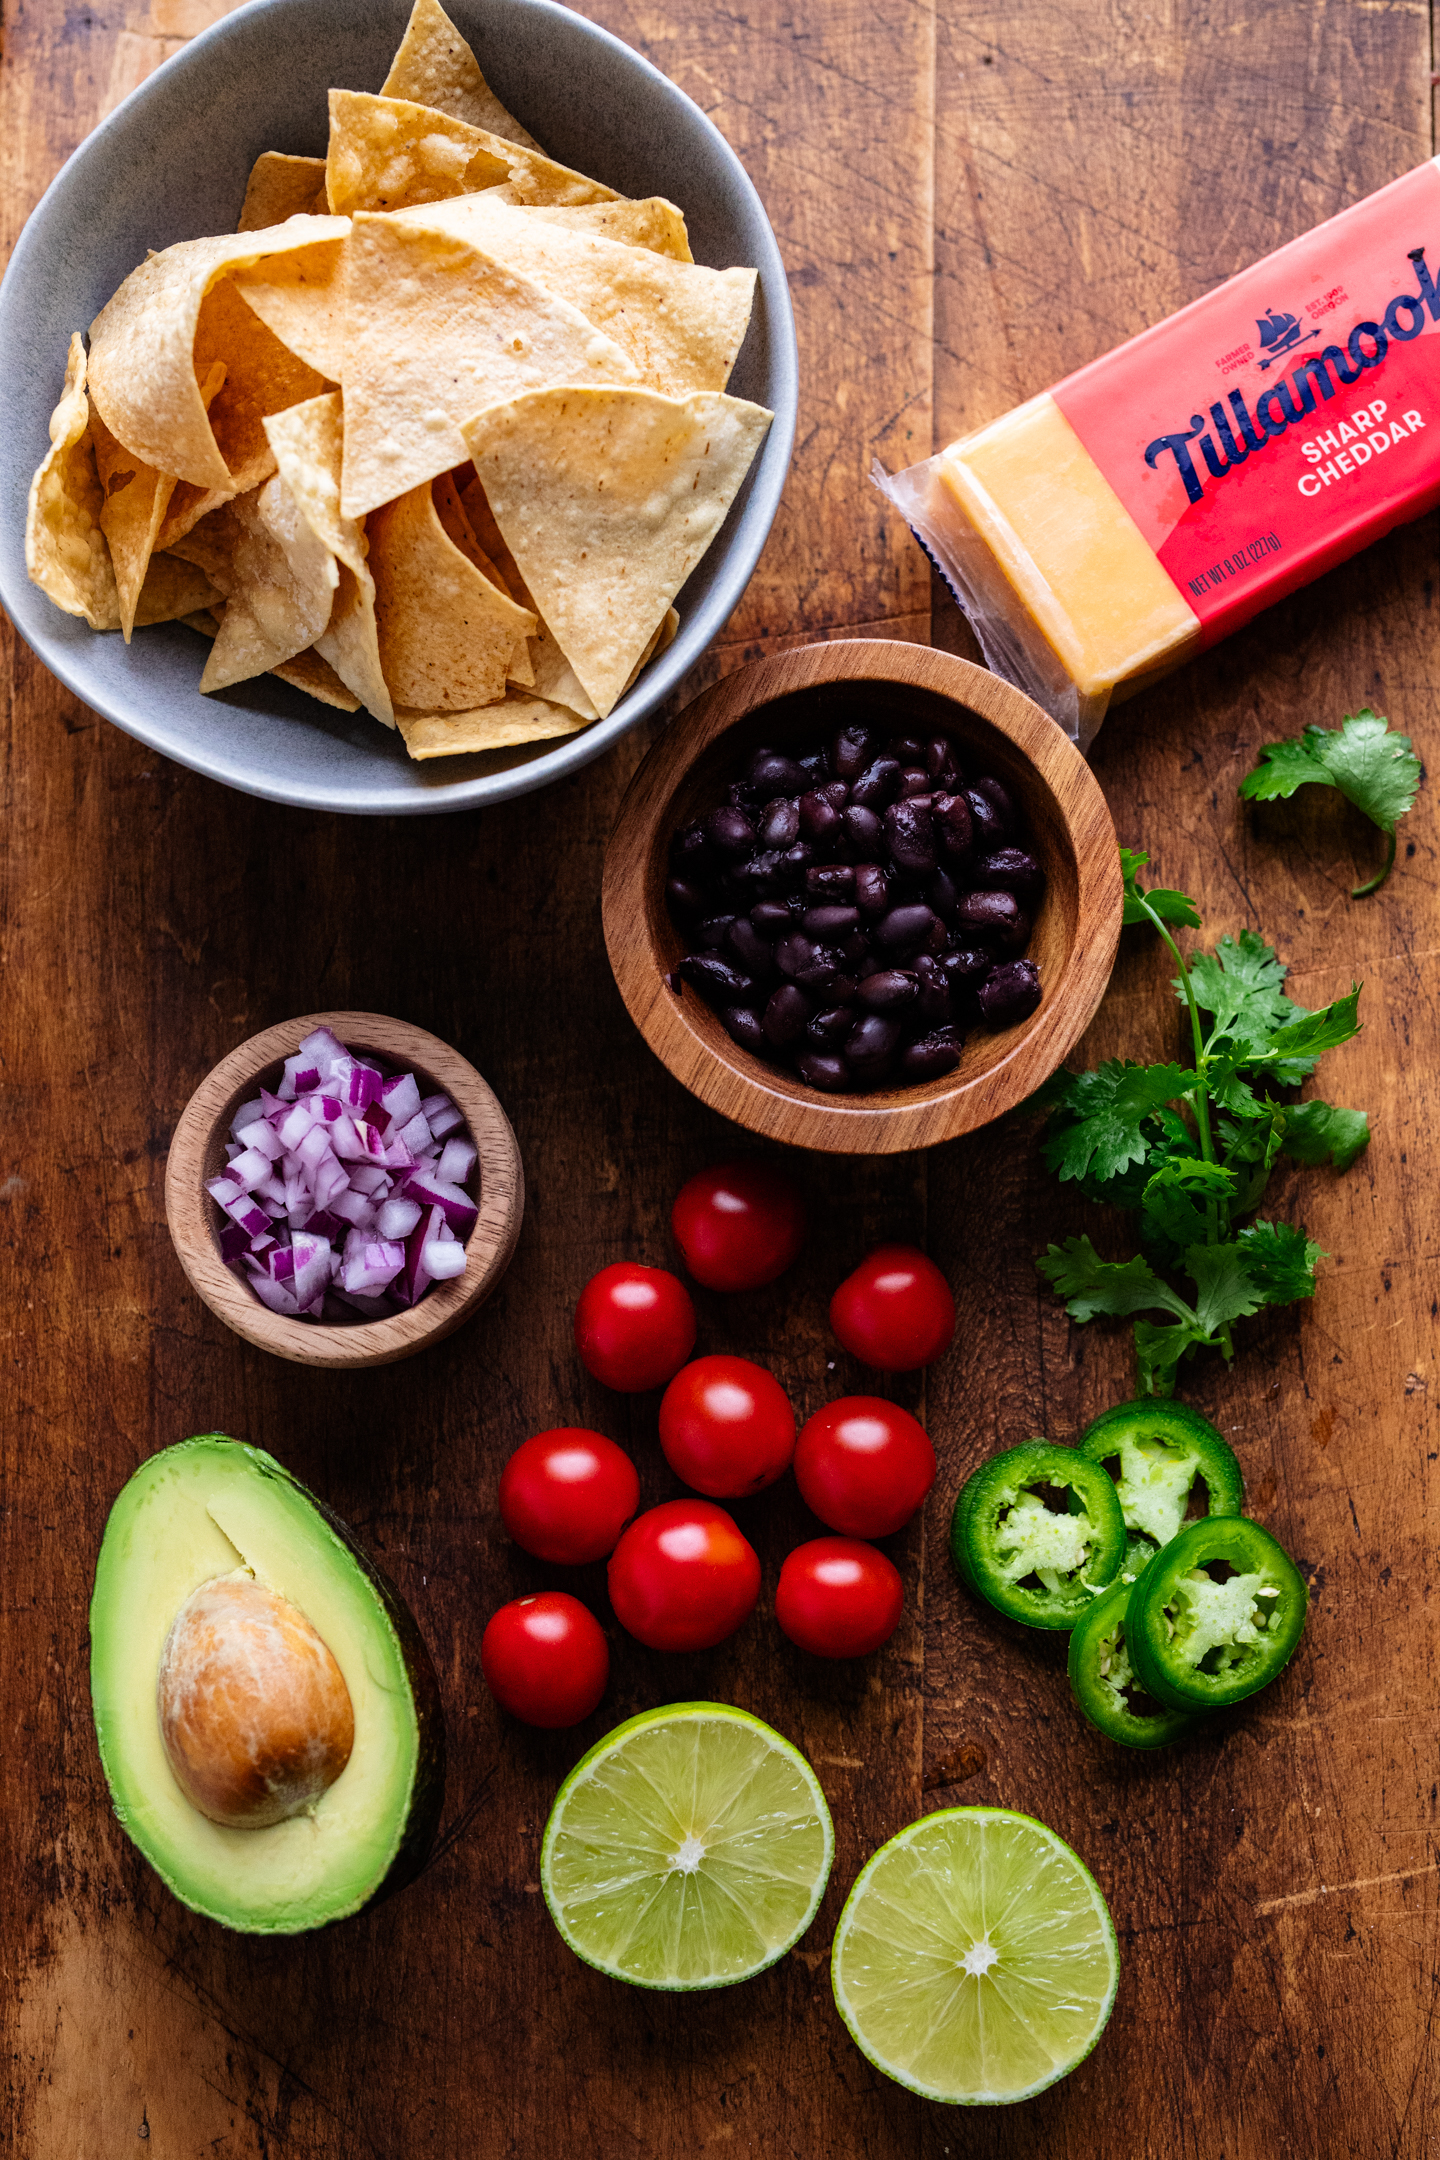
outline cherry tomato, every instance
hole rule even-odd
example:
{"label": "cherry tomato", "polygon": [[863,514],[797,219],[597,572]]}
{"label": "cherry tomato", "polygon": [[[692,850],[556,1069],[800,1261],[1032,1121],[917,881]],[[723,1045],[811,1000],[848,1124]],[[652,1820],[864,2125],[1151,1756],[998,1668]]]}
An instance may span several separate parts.
{"label": "cherry tomato", "polygon": [[877,1397],[854,1396],[838,1399],[812,1416],[801,1430],[794,1457],[795,1477],[807,1505],[828,1527],[851,1537],[876,1538],[891,1534],[909,1520],[930,1490],[936,1475],[935,1453],[923,1428],[905,1411]]}
{"label": "cherry tomato", "polygon": [[942,1271],[924,1254],[912,1246],[887,1245],[876,1248],[838,1288],[830,1304],[831,1327],[845,1349],[875,1369],[887,1372],[907,1371],[929,1364],[942,1355],[953,1340],[956,1316],[953,1297]]}
{"label": "cherry tomato", "polygon": [[868,1657],[888,1639],[900,1620],[904,1599],[902,1578],[892,1562],[872,1545],[853,1538],[829,1537],[811,1541],[791,1552],[783,1563],[775,1600],[776,1619],[783,1632],[801,1648],[824,1658]]}
{"label": "cherry tomato", "polygon": [[798,1256],[805,1236],[805,1210],[797,1187],[784,1172],[754,1159],[724,1164],[697,1174],[683,1186],[672,1209],[672,1231],[687,1269],[704,1287],[732,1293],[760,1287],[776,1279]]}
{"label": "cherry tomato", "polygon": [[760,1592],[760,1560],[727,1512],[707,1501],[685,1499],[664,1503],[641,1514],[623,1534],[608,1564],[608,1586],[615,1615],[630,1633],[653,1649],[687,1651],[711,1647],[735,1631],[752,1611]]}
{"label": "cherry tomato", "polygon": [[604,1695],[609,1669],[608,1648],[602,1628],[586,1607],[564,1592],[541,1592],[501,1606],[488,1623],[481,1644],[482,1671],[490,1691],[501,1707],[528,1724],[548,1729],[571,1727],[590,1715]]}
{"label": "cherry tomato", "polygon": [[671,1382],[660,1403],[659,1432],[662,1449],[672,1469],[687,1483],[712,1498],[740,1497],[758,1491],[781,1476],[793,1457],[796,1431],[794,1412],[780,1384],[764,1368],[737,1356],[711,1355],[685,1365]]}
{"label": "cherry tomato", "polygon": [[623,1261],[603,1269],[587,1283],[577,1305],[574,1330],[577,1349],[588,1371],[605,1385],[621,1392],[638,1392],[665,1385],[692,1354],[696,1339],[696,1320],[690,1295],[678,1278],[667,1271]]}
{"label": "cherry tomato", "polygon": [[511,1456],[499,1480],[499,1510],[507,1531],[519,1546],[542,1560],[561,1565],[580,1565],[606,1557],[639,1504],[639,1480],[633,1463],[621,1448],[605,1436],[584,1428],[555,1428],[532,1436]]}

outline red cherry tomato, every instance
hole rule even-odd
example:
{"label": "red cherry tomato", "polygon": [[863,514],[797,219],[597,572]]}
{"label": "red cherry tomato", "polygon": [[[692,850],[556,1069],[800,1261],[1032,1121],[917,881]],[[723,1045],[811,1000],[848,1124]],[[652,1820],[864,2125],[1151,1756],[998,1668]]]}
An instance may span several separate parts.
{"label": "red cherry tomato", "polygon": [[608,1583],[612,1606],[623,1627],[653,1649],[687,1651],[711,1647],[735,1631],[752,1611],[758,1597],[762,1575],[758,1557],[727,1512],[703,1499],[666,1502],[643,1513],[624,1532],[609,1562]]}
{"label": "red cherry tomato", "polygon": [[810,1541],[789,1554],[783,1564],[776,1595],[775,1614],[782,1631],[802,1649],[826,1658],[868,1657],[889,1638],[900,1620],[904,1599],[902,1578],[892,1562],[872,1545],[851,1538],[829,1537]]}
{"label": "red cherry tomato", "polygon": [[794,1413],[781,1385],[763,1368],[738,1356],[712,1355],[685,1365],[666,1390],[659,1410],[659,1436],[665,1457],[679,1478],[712,1498],[740,1497],[758,1491],[778,1478],[788,1466],[794,1452],[796,1429]]}
{"label": "red cherry tomato", "polygon": [[490,1691],[501,1707],[528,1724],[548,1729],[571,1727],[590,1715],[603,1697],[608,1678],[609,1656],[604,1633],[589,1610],[566,1592],[542,1592],[507,1603],[491,1617],[480,1644],[482,1671]]}
{"label": "red cherry tomato", "polygon": [[697,1337],[693,1302],[679,1278],[666,1271],[624,1261],[603,1269],[587,1283],[577,1305],[574,1328],[576,1346],[589,1373],[605,1385],[621,1392],[638,1392],[665,1385],[692,1354]]}
{"label": "red cherry tomato", "polygon": [[798,1188],[785,1173],[761,1161],[744,1160],[717,1166],[696,1175],[683,1186],[672,1209],[672,1231],[688,1271],[706,1288],[733,1293],[759,1287],[776,1279],[798,1256],[805,1236],[805,1212]]}
{"label": "red cherry tomato", "polygon": [[798,1438],[794,1460],[795,1477],[807,1505],[830,1528],[852,1537],[877,1538],[891,1534],[909,1520],[930,1490],[936,1475],[935,1453],[923,1428],[905,1411],[879,1398],[852,1395],[825,1406],[807,1421]]}
{"label": "red cherry tomato", "polygon": [[884,1245],[872,1252],[835,1292],[829,1309],[832,1328],[845,1349],[872,1367],[885,1372],[907,1371],[927,1365],[942,1355],[953,1340],[956,1316],[953,1297],[943,1273],[926,1255],[911,1246]]}
{"label": "red cherry tomato", "polygon": [[511,1456],[499,1480],[499,1510],[507,1531],[519,1546],[542,1560],[561,1565],[580,1565],[606,1557],[639,1504],[639,1480],[632,1460],[609,1438],[584,1428],[555,1428],[532,1436]]}

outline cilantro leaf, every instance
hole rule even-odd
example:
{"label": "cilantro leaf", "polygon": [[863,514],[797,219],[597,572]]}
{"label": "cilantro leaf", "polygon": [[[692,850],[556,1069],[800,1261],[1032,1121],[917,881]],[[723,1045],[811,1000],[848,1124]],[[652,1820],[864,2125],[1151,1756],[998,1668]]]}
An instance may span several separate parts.
{"label": "cilantro leaf", "polygon": [[1237,1319],[1255,1313],[1266,1300],[1265,1293],[1252,1278],[1246,1250],[1237,1242],[1192,1245],[1185,1254],[1184,1269],[1197,1284],[1196,1322],[1208,1338]]}
{"label": "cilantro leaf", "polygon": [[1120,864],[1122,879],[1127,886],[1134,884],[1138,871],[1150,861],[1148,853],[1141,851],[1133,851],[1121,844],[1119,848]]}
{"label": "cilantro leaf", "polygon": [[1200,918],[1193,900],[1183,893],[1171,889],[1155,888],[1144,894],[1145,904],[1164,922],[1195,928],[1200,927]]}
{"label": "cilantro leaf", "polygon": [[1246,800],[1265,801],[1292,796],[1301,785],[1313,783],[1335,787],[1382,832],[1391,836],[1386,862],[1377,877],[1354,889],[1353,897],[1362,897],[1382,884],[1395,860],[1395,826],[1412,807],[1425,771],[1408,737],[1390,730],[1387,720],[1367,707],[1354,716],[1345,716],[1339,732],[1308,725],[1302,737],[1262,746],[1259,763],[1241,782],[1239,794]]}
{"label": "cilantro leaf", "polygon": [[1138,883],[1138,871],[1149,862],[1148,854],[1127,849],[1122,845],[1119,850],[1124,893],[1122,925],[1130,926],[1158,917],[1163,921],[1198,928],[1200,920],[1193,901],[1186,895],[1171,889],[1159,888],[1146,892]]}
{"label": "cilantro leaf", "polygon": [[1064,1300],[1070,1317],[1083,1322],[1099,1314],[1123,1316],[1146,1310],[1167,1311],[1190,1323],[1195,1315],[1139,1256],[1125,1263],[1107,1263],[1096,1253],[1088,1235],[1067,1239],[1062,1247],[1053,1245],[1036,1262],[1037,1269]]}
{"label": "cilantro leaf", "polygon": [[1070,1076],[1058,1111],[1052,1117],[1042,1146],[1047,1163],[1063,1181],[1086,1176],[1104,1180],[1145,1159],[1151,1144],[1142,1130],[1148,1117],[1196,1084],[1196,1073],[1174,1065],[1147,1066],[1111,1059],[1094,1071]]}
{"label": "cilantro leaf", "polygon": [[1204,1241],[1210,1234],[1212,1213],[1225,1228],[1238,1190],[1236,1174],[1228,1168],[1193,1157],[1165,1162],[1148,1180],[1141,1199],[1141,1241],[1163,1259],[1177,1259],[1188,1247]]}
{"label": "cilantro leaf", "polygon": [[[1288,971],[1269,944],[1253,930],[1245,928],[1237,940],[1226,934],[1219,942],[1213,954],[1197,954],[1189,963],[1190,986],[1201,1009],[1211,1014],[1214,1032],[1238,1030],[1245,1035],[1264,1036],[1304,1014],[1287,996],[1283,987]],[[1173,984],[1180,1002],[1185,1003],[1183,984]]]}
{"label": "cilantro leaf", "polygon": [[1199,1346],[1200,1338],[1193,1325],[1185,1322],[1162,1325],[1138,1319],[1133,1327],[1140,1395],[1173,1395],[1179,1361]]}
{"label": "cilantro leaf", "polygon": [[1296,1160],[1309,1164],[1331,1163],[1338,1172],[1348,1168],[1369,1143],[1370,1134],[1366,1112],[1334,1107],[1317,1098],[1285,1109],[1279,1148]]}
{"label": "cilantro leaf", "polygon": [[1320,1247],[1292,1224],[1258,1222],[1241,1231],[1236,1242],[1243,1251],[1244,1266],[1260,1298],[1265,1304],[1284,1305],[1315,1294],[1315,1264],[1324,1256]]}
{"label": "cilantro leaf", "polygon": [[1347,996],[1272,1031],[1265,1037],[1251,1040],[1244,1062],[1280,1065],[1305,1059],[1312,1067],[1321,1054],[1350,1040],[1360,1031],[1357,1010],[1361,985],[1356,984]]}

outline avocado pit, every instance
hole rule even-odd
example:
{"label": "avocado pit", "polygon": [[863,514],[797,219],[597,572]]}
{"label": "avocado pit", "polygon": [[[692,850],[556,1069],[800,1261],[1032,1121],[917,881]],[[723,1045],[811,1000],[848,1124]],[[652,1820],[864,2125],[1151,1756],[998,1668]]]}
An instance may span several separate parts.
{"label": "avocado pit", "polygon": [[205,1580],[184,1602],[169,1629],[158,1666],[157,1705],[162,1738],[172,1772],[188,1800],[210,1820],[229,1828],[266,1828],[312,1808],[345,1769],[355,1741],[354,1711],[343,1675],[327,1644],[297,1607],[243,1572]]}

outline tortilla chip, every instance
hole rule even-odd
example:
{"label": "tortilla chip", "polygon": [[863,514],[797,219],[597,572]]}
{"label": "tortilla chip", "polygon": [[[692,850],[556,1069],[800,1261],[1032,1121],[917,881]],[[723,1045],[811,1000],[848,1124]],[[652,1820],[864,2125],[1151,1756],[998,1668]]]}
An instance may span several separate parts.
{"label": "tortilla chip", "polygon": [[469,46],[435,0],[416,0],[403,40],[382,88],[382,96],[429,106],[514,143],[538,150],[539,146],[490,91]]}
{"label": "tortilla chip", "polygon": [[57,606],[99,630],[120,627],[120,612],[115,577],[100,520],[104,497],[96,466],[91,431],[91,410],[86,388],[87,363],[83,339],[77,331],[70,340],[63,391],[49,422],[50,447],[34,476],[28,498],[25,546],[27,574]]}
{"label": "tortilla chip", "polygon": [[267,430],[286,486],[310,528],[337,561],[340,576],[328,624],[315,643],[317,653],[372,715],[393,729],[396,721],[381,665],[375,607],[375,586],[367,561],[367,544],[361,523],[344,517],[340,507],[340,478],[343,449],[342,400],[337,392],[290,408],[267,421]]}
{"label": "tortilla chip", "polygon": [[327,214],[325,160],[267,151],[259,156],[250,174],[237,231],[243,233],[262,229],[281,223],[293,215]]}
{"label": "tortilla chip", "polygon": [[[313,647],[268,671],[321,702],[348,712],[358,711],[361,703],[320,656]],[[223,606],[219,609],[208,609],[186,614],[180,619],[212,641],[216,638],[223,615]]]}
{"label": "tortilla chip", "polygon": [[[521,203],[530,217],[592,233],[627,246],[644,248],[683,263],[693,263],[684,214],[662,196],[643,199],[569,205]],[[498,195],[496,199],[519,199]]]}
{"label": "tortilla chip", "polygon": [[228,282],[276,338],[299,359],[332,383],[342,380],[345,324],[344,242],[332,240],[267,259],[264,263],[236,272]]}
{"label": "tortilla chip", "polygon": [[467,712],[426,712],[398,709],[397,721],[411,758],[418,761],[472,752],[494,750],[577,733],[590,723],[574,713],[538,697],[508,696],[501,702]]}
{"label": "tortilla chip", "polygon": [[141,628],[187,618],[195,609],[222,604],[223,595],[198,568],[172,556],[156,554],[151,557],[135,611],[135,627]]}
{"label": "tortilla chip", "polygon": [[[620,347],[567,302],[466,240],[404,222],[417,213],[356,214],[347,255],[347,339],[343,375],[345,431],[342,501],[346,516],[357,517],[388,503],[467,459],[461,424],[482,407],[552,383],[633,382],[636,371]],[[630,261],[660,261],[618,246],[612,251]],[[523,232],[541,231],[510,212]],[[424,213],[438,216],[456,205],[436,205]]]}
{"label": "tortilla chip", "polygon": [[[227,300],[267,338],[274,353],[213,350],[199,332],[206,297],[228,269],[318,242],[343,238],[347,227],[342,220],[304,217],[262,231],[185,241],[149,258],[122,285],[91,327],[90,392],[110,431],[125,448],[157,468],[206,489],[234,491],[250,407],[260,400],[252,418],[258,430],[260,415],[323,389],[324,383],[274,339],[231,291]],[[211,359],[224,359],[231,372],[210,416],[198,385]],[[237,334],[221,298],[209,314],[206,333]],[[251,369],[252,360],[263,375],[300,371],[301,384],[262,381]]]}
{"label": "tortilla chip", "polygon": [[724,389],[748,327],[756,276],[752,269],[712,270],[528,215],[524,210],[484,193],[389,213],[394,226],[449,235],[501,260],[514,275],[526,278],[567,303],[626,350],[643,384],[672,397]]}
{"label": "tortilla chip", "polygon": [[486,151],[487,134],[429,106],[332,88],[329,94],[330,131],[326,173],[327,197],[332,212],[348,215],[358,210],[382,211],[456,196],[475,189],[504,183],[509,177],[508,163]]}
{"label": "tortilla chip", "polygon": [[539,391],[480,412],[463,430],[481,487],[527,587],[601,718],[612,709],[675,596],[718,531],[773,417],[765,408],[712,392],[672,400],[648,390],[566,386]]}
{"label": "tortilla chip", "polygon": [[[506,578],[476,539],[451,473],[439,475],[432,483],[432,500],[442,528],[455,547],[500,591],[512,600],[516,597]],[[507,681],[534,689],[534,671],[529,650],[529,631],[518,635],[507,665]],[[466,466],[472,477],[474,468]]]}
{"label": "tortilla chip", "polygon": [[[100,517],[115,574],[122,632],[126,643],[130,641],[147,572],[177,483],[172,475],[163,474],[119,446],[98,412],[91,410],[91,430],[98,476],[104,496]],[[223,362],[213,362],[200,391],[207,410],[224,383],[226,372]]]}
{"label": "tortilla chip", "polygon": [[534,616],[502,593],[447,536],[436,510],[428,482],[372,513],[367,522],[370,568],[375,581],[380,653],[386,682],[397,706],[424,711],[464,711],[499,701],[504,695],[509,660],[518,639],[534,629]]}
{"label": "tortilla chip", "polygon": [[[227,601],[218,636],[199,685],[204,694],[275,669],[313,644],[327,626],[338,580],[334,558],[313,533],[279,474],[262,486],[213,512],[206,522],[210,559],[201,564]],[[188,560],[195,560],[196,533],[182,544]]]}

